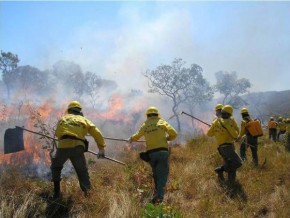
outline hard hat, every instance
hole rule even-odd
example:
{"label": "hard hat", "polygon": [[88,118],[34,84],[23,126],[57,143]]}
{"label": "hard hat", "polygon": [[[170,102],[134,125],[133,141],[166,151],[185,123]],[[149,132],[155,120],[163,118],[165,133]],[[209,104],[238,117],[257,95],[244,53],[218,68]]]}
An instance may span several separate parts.
{"label": "hard hat", "polygon": [[277,119],[280,121],[284,120],[283,119],[281,116]]}
{"label": "hard hat", "polygon": [[159,115],[158,109],[155,107],[148,107],[146,111],[146,114],[144,115],[153,114],[158,114]]}
{"label": "hard hat", "polygon": [[272,117],[270,117],[270,120],[274,120],[274,118]]}
{"label": "hard hat", "polygon": [[231,105],[225,105],[224,107],[223,105],[222,112],[225,112],[231,115],[232,115],[233,111],[233,109]]}
{"label": "hard hat", "polygon": [[217,104],[215,107],[215,111],[220,110],[224,107],[223,106],[222,104]]}
{"label": "hard hat", "polygon": [[77,101],[71,101],[68,106],[68,109],[74,108],[78,108],[82,109],[81,104]]}
{"label": "hard hat", "polygon": [[241,110],[241,114],[246,113],[248,113],[248,109],[246,108],[242,108]]}

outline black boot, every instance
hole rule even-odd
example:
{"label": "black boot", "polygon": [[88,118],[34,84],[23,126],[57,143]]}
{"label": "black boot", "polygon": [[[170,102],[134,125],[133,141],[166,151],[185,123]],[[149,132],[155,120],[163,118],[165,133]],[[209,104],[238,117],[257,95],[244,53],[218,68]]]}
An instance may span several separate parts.
{"label": "black boot", "polygon": [[53,199],[58,199],[60,196],[60,181],[54,181],[54,192]]}
{"label": "black boot", "polygon": [[218,180],[221,182],[225,181],[224,175],[223,174],[224,170],[223,166],[221,166],[216,168],[215,167],[215,171],[218,175]]}
{"label": "black boot", "polygon": [[236,171],[229,171],[228,174],[228,181],[230,185],[234,184],[236,180]]}

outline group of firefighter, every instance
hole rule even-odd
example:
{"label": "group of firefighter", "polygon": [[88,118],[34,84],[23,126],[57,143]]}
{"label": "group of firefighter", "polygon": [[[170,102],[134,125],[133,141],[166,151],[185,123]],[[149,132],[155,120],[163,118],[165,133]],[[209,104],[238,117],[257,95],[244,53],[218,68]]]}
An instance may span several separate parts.
{"label": "group of firefighter", "polygon": [[[53,198],[57,199],[61,197],[60,187],[61,173],[64,164],[69,158],[77,174],[80,186],[85,196],[89,196],[91,185],[88,170],[84,153],[87,151],[87,142],[85,137],[88,133],[93,137],[99,149],[98,158],[104,158],[106,144],[103,136],[100,130],[91,121],[84,117],[81,104],[77,101],[73,101],[69,103],[66,114],[58,121],[55,134],[58,139],[58,144],[56,153],[52,160],[51,166],[52,176],[52,180],[54,184],[54,193]],[[233,116],[233,110],[232,106],[228,105],[217,104],[215,108],[216,116],[209,128],[207,135],[215,138],[219,153],[223,159],[224,163],[215,169],[220,182],[226,182],[229,184],[234,184],[236,177],[236,170],[242,166],[243,161],[246,161],[246,148],[250,147],[252,154],[253,163],[258,166],[258,139],[259,135],[252,134],[252,128],[249,124],[253,121],[247,108],[242,108],[241,113],[242,119],[240,129]],[[168,141],[174,140],[177,136],[177,131],[166,121],[161,117],[156,107],[148,107],[145,113],[146,119],[137,132],[127,139],[130,144],[144,136],[146,145],[146,152],[140,152],[140,158],[149,163],[152,170],[155,188],[154,196],[150,202],[154,204],[163,202],[169,171],[169,148]],[[279,119],[275,125],[279,130],[277,138],[286,131],[290,132],[289,119],[285,121]],[[271,118],[268,126],[271,138],[276,142],[276,133]],[[241,143],[240,150],[240,157],[235,151],[234,142],[238,141]],[[226,181],[224,177],[224,173],[229,174]]]}
{"label": "group of firefighter", "polygon": [[[215,171],[218,175],[219,182],[225,182],[224,173],[225,171],[228,175],[228,179],[227,181],[229,185],[233,185],[236,177],[236,170],[247,160],[246,149],[249,147],[251,151],[253,164],[258,167],[258,137],[262,136],[263,132],[260,120],[252,119],[247,108],[242,108],[240,112],[242,118],[240,130],[232,115],[233,111],[232,106],[228,105],[217,104],[215,108],[216,113],[216,117],[209,129],[207,133],[208,136],[215,136],[218,147],[218,150],[224,161],[224,164],[216,168]],[[277,123],[272,116],[268,122],[269,138],[274,140],[276,143],[276,137],[278,140],[280,135],[285,134],[287,135],[286,147],[289,147],[290,133],[290,118],[284,119],[280,116]],[[240,157],[235,151],[234,142],[239,142],[240,146]],[[276,135],[278,130],[278,136]]]}
{"label": "group of firefighter", "polygon": [[289,133],[290,129],[290,126],[289,128],[290,122],[290,118],[284,118],[280,116],[276,122],[274,118],[275,117],[270,117],[270,119],[268,122],[267,128],[269,129],[269,139],[273,140],[274,142],[279,141],[280,141],[280,137],[281,135],[285,135],[288,130]]}

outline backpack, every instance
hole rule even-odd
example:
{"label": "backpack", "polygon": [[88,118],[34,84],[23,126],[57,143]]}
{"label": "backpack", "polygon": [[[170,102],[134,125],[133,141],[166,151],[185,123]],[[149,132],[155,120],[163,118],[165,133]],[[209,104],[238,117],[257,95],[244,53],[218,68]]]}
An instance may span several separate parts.
{"label": "backpack", "polygon": [[246,125],[246,128],[250,134],[250,135],[255,137],[259,137],[263,136],[263,132],[261,124],[259,120],[257,119],[249,121]]}

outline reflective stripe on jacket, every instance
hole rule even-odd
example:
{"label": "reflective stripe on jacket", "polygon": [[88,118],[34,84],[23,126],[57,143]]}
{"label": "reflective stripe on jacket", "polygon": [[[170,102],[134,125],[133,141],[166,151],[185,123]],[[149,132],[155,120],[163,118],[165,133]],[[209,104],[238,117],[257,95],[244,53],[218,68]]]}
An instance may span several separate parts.
{"label": "reflective stripe on jacket", "polygon": [[157,117],[149,117],[141,126],[140,128],[131,138],[132,141],[136,141],[143,136],[145,137],[146,142],[147,150],[150,150],[165,147],[163,148],[168,148],[168,142],[166,141],[171,141],[175,139],[177,137],[177,133],[175,129],[167,122],[161,118]]}
{"label": "reflective stripe on jacket", "polygon": [[64,139],[59,141],[58,146],[60,148],[71,148],[76,146],[81,145],[85,146],[83,141],[80,141],[84,140],[86,135],[89,134],[92,136],[97,144],[98,148],[102,148],[106,147],[104,139],[100,131],[91,121],[84,117],[79,115],[70,114],[66,114],[59,120],[57,126],[55,134],[58,139],[62,139],[60,138],[65,135],[73,136],[80,139],[82,140],[73,139]]}
{"label": "reflective stripe on jacket", "polygon": [[232,118],[226,119],[219,118],[219,119],[214,120],[207,133],[207,136],[211,136],[210,137],[214,136],[216,140],[218,146],[226,143],[234,143],[234,141],[238,136],[238,130],[236,121]]}

